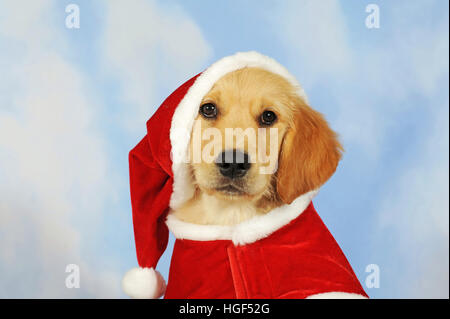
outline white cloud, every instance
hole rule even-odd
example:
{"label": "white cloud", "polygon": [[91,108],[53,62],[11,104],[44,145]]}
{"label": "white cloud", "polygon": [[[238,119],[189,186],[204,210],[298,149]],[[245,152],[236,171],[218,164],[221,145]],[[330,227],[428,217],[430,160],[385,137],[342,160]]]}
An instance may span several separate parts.
{"label": "white cloud", "polygon": [[[2,72],[0,83],[0,210],[0,270],[1,276],[0,297],[121,297],[120,284],[121,274],[117,270],[122,265],[112,265],[107,269],[99,269],[107,263],[103,251],[97,251],[87,238],[96,240],[95,234],[102,236],[105,206],[114,201],[116,179],[127,181],[126,177],[117,177],[112,169],[114,164],[107,151],[111,146],[106,133],[99,124],[105,110],[100,103],[99,90],[89,88],[86,74],[66,57],[72,56],[64,32],[64,8],[57,6],[55,0],[27,1],[2,1],[0,8],[0,39],[9,49],[0,52],[0,65]],[[155,92],[166,84],[187,80],[186,75],[196,73],[211,51],[194,22],[179,8],[164,8],[151,1],[104,1],[106,20],[99,42],[102,48],[99,57],[107,71],[111,70],[121,85],[121,93],[125,102],[119,111],[121,118],[131,128],[138,122],[140,130],[145,129],[144,123],[152,112]],[[81,289],[65,289],[65,266],[72,263],[79,264],[81,273]],[[165,62],[174,69],[165,70],[160,66]],[[129,149],[122,151],[125,156]]]}
{"label": "white cloud", "polygon": [[[78,296],[109,297],[119,296],[120,292],[118,282],[121,276],[111,270],[103,272],[85,257],[82,244],[83,230],[74,225],[74,220],[85,219],[86,223],[94,223],[85,228],[98,227],[97,221],[110,191],[107,181],[108,162],[105,150],[105,142],[101,134],[96,128],[99,108],[93,101],[84,85],[85,76],[53,48],[64,49],[65,42],[58,28],[52,23],[55,13],[54,3],[49,1],[20,2],[16,1],[2,2],[0,11],[7,14],[8,19],[1,20],[0,30],[3,40],[13,44],[14,53],[0,52],[0,60],[6,59],[9,63],[3,68],[0,86],[4,87],[0,108],[0,191],[1,195],[0,216],[1,232],[0,267],[2,275],[0,297],[74,297]],[[68,290],[65,286],[65,266],[72,262],[81,266],[81,289]]]}
{"label": "white cloud", "polygon": [[276,26],[280,38],[286,46],[290,58],[297,62],[301,71],[302,78],[298,80],[307,79],[310,84],[315,83],[320,80],[321,76],[333,74],[345,74],[351,66],[352,54],[348,44],[347,33],[347,28],[338,0],[324,0],[320,1],[308,0],[306,1],[285,1],[277,5],[276,14],[272,15],[272,23]]}
{"label": "white cloud", "polygon": [[395,257],[388,264],[395,264],[399,267],[395,281],[396,285],[404,288],[401,297],[424,298],[448,298],[449,274],[449,169],[449,153],[448,148],[449,142],[448,99],[447,104],[437,107],[433,112],[432,130],[427,138],[419,147],[421,152],[404,167],[401,173],[386,190],[385,195],[378,209],[378,215],[374,238],[379,238],[388,231],[392,235],[391,242],[387,247],[375,247],[374,258],[378,260],[387,254]]}
{"label": "white cloud", "polygon": [[201,71],[202,67],[210,56],[212,51],[195,22],[177,6],[171,5],[164,7],[153,1],[139,0],[125,1],[114,0],[105,2],[106,22],[104,28],[104,40],[103,44],[105,68],[109,71],[113,71],[116,79],[120,81],[123,101],[126,106],[122,115],[126,121],[127,127],[132,130],[142,126],[162,101],[158,101],[156,97],[158,90],[167,89],[167,85],[176,86],[187,80],[187,76],[192,76]]}
{"label": "white cloud", "polygon": [[[389,33],[383,40],[375,42],[375,37],[371,38],[367,33],[368,40],[373,39],[369,44],[365,53],[362,57],[367,63],[360,64],[363,68],[361,73],[365,74],[374,94],[390,98],[394,101],[402,101],[416,91],[418,95],[427,96],[434,95],[440,84],[446,77],[449,68],[448,55],[449,47],[448,16],[443,15],[436,18],[434,10],[439,8],[436,2],[424,3],[417,2],[413,5],[406,2],[400,2],[384,13],[387,26],[380,32]],[[409,107],[413,105],[405,105]]]}
{"label": "white cloud", "polygon": [[16,1],[5,1],[2,5],[2,9],[0,13],[0,34],[16,40],[22,44],[27,46],[27,50],[32,50],[41,48],[50,45],[58,36],[60,41],[60,35],[55,29],[50,26],[55,22],[55,17],[52,13],[54,6],[53,0],[40,0],[31,2],[22,0]]}

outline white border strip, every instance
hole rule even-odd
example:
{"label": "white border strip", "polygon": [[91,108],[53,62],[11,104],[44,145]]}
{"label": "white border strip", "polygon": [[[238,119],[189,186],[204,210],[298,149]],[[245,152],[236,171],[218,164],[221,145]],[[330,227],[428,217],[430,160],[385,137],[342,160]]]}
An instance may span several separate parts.
{"label": "white border strip", "polygon": [[354,293],[338,292],[329,292],[325,293],[321,293],[312,295],[307,297],[306,299],[368,299],[368,298],[362,295]]}

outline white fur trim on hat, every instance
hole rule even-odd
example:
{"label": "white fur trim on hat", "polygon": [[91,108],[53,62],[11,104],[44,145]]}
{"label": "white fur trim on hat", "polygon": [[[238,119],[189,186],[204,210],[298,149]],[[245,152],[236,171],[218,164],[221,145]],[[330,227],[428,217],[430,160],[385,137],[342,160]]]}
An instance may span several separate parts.
{"label": "white fur trim on hat", "polygon": [[273,59],[254,51],[248,52],[240,52],[230,56],[225,57],[216,62],[206,69],[195,81],[177,107],[173,116],[170,131],[170,140],[172,147],[172,169],[174,177],[173,186],[173,191],[170,201],[170,206],[173,210],[179,207],[194,195],[194,191],[192,178],[187,165],[188,148],[192,127],[202,99],[219,79],[230,72],[247,67],[258,67],[279,75],[283,77],[291,83],[297,90],[298,95],[307,101],[306,94],[294,76],[292,76],[286,68]]}
{"label": "white fur trim on hat", "polygon": [[154,299],[159,298],[165,293],[166,285],[165,281],[161,274],[157,271],[152,268],[140,268],[136,267],[129,270],[125,275],[122,280],[122,288],[124,292],[128,295],[133,298],[140,299]]}
{"label": "white fur trim on hat", "polygon": [[368,298],[362,295],[354,293],[338,292],[329,292],[325,293],[321,293],[312,295],[307,297],[306,299],[368,299]]}

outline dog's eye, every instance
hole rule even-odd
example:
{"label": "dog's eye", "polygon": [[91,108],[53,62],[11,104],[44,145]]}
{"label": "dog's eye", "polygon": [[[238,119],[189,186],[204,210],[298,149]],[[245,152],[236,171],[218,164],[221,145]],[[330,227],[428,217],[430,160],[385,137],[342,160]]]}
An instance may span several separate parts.
{"label": "dog's eye", "polygon": [[272,111],[265,111],[261,114],[260,119],[260,124],[265,125],[272,125],[275,121],[277,118],[276,114]]}
{"label": "dog's eye", "polygon": [[212,103],[206,103],[202,105],[201,106],[199,110],[199,111],[202,116],[206,118],[215,118],[217,115],[217,107]]}

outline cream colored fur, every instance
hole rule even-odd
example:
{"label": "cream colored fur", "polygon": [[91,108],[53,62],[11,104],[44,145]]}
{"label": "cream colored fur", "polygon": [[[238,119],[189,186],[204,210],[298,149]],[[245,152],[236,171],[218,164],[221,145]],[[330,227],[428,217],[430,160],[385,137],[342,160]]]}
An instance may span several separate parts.
{"label": "cream colored fur", "polygon": [[220,198],[214,195],[209,195],[202,192],[200,194],[192,199],[185,205],[180,208],[173,213],[176,217],[184,221],[198,224],[209,225],[232,225],[237,224],[261,214],[265,213],[265,210],[257,209],[254,202],[246,200],[232,200],[224,198]]}

